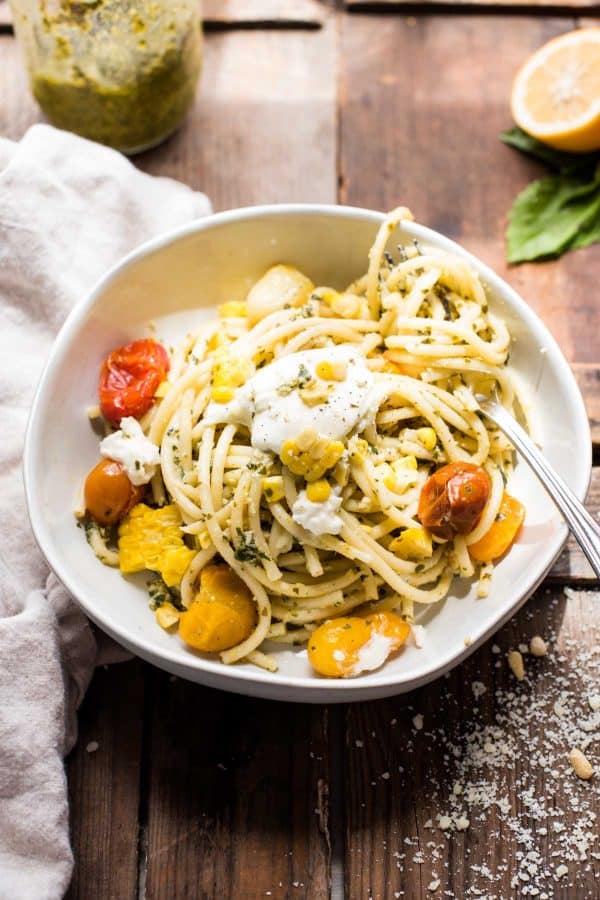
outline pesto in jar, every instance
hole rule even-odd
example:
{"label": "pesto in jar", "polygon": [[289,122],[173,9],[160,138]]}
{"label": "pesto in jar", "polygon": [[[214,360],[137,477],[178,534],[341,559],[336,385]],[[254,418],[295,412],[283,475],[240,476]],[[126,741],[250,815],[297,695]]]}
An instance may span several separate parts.
{"label": "pesto in jar", "polygon": [[[202,40],[197,0],[57,0],[39,3],[40,15],[30,36],[33,46],[27,48],[33,94],[52,124],[130,154],[158,144],[178,127],[192,103],[201,65]],[[31,25],[30,21],[17,21],[17,32]]]}

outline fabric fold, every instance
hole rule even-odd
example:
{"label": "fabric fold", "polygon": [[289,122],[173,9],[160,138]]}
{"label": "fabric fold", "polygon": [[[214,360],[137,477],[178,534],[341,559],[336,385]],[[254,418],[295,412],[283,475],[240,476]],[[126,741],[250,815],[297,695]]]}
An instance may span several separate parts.
{"label": "fabric fold", "polygon": [[68,834],[68,802],[62,757],[73,746],[76,736],[76,710],[86,691],[95,664],[120,657],[120,648],[98,645],[87,618],[47,567],[31,534],[25,506],[21,466],[24,433],[33,394],[54,337],[73,306],[113,264],[145,240],[211,212],[208,198],[173,180],[145,175],[118,152],[46,125],[34,125],[17,144],[0,138],[0,402],[4,426],[0,452],[0,514],[3,536],[0,564],[0,900],[51,900],[64,896],[73,866]]}

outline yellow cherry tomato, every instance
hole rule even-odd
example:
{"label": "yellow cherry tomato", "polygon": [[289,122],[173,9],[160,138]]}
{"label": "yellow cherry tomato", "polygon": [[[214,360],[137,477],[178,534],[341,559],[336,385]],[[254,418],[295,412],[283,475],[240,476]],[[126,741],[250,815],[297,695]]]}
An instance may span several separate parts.
{"label": "yellow cherry tomato", "polygon": [[[410,632],[410,625],[394,612],[382,612],[361,616],[343,617],[325,622],[312,633],[308,643],[308,657],[314,669],[320,674],[330,678],[349,677],[356,675],[365,669],[379,667],[388,655],[396,650],[404,643]],[[373,660],[361,659],[361,650],[377,635],[388,639],[388,647],[384,647],[385,657],[381,657],[381,645],[376,651],[375,660],[377,665],[373,665]]]}
{"label": "yellow cherry tomato", "polygon": [[377,633],[390,639],[392,643],[391,652],[395,651],[405,642],[409,635],[410,631],[410,625],[396,613],[387,611],[377,613],[367,614],[365,618],[366,623],[372,627]]}
{"label": "yellow cherry tomato", "polygon": [[179,623],[179,636],[193,648],[206,652],[219,652],[235,646],[247,638],[256,626],[257,618],[256,607],[250,591],[242,580],[227,565],[214,565],[205,567],[201,574],[200,589],[188,610],[182,614]]}
{"label": "yellow cherry tomato", "polygon": [[358,660],[358,650],[367,643],[371,635],[371,628],[364,619],[357,617],[341,617],[321,624],[312,634],[308,643],[308,657],[313,667],[319,674],[332,678],[341,677],[351,674]]}

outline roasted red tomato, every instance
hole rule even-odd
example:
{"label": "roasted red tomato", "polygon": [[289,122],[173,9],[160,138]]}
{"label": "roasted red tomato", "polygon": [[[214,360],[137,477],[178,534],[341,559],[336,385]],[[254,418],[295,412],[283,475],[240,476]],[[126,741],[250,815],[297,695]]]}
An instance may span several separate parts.
{"label": "roasted red tomato", "polygon": [[86,479],[84,487],[84,497],[86,510],[95,521],[102,525],[110,525],[114,524],[127,514],[132,507],[141,500],[145,491],[145,486],[133,486],[121,464],[111,459],[103,459],[91,470]]}
{"label": "roasted red tomato", "polygon": [[436,471],[423,486],[419,501],[418,516],[423,526],[438,537],[449,539],[455,534],[467,534],[475,527],[489,498],[490,490],[490,479],[482,467],[466,462],[459,462],[446,465]]}
{"label": "roasted red tomato", "polygon": [[138,419],[151,407],[157,388],[165,378],[169,370],[169,359],[165,348],[159,343],[151,339],[140,339],[115,350],[104,361],[101,371],[99,389],[99,402],[103,414],[112,424],[118,424],[123,417],[130,416]]}

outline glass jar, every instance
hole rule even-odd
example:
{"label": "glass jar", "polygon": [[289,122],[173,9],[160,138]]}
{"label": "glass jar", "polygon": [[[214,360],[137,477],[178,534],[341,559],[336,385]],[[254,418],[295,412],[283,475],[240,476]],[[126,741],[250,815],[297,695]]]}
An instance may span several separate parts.
{"label": "glass jar", "polygon": [[179,126],[193,101],[202,60],[202,36],[198,0],[10,0],[17,35],[25,54],[33,95],[52,124],[131,154],[159,144]]}

